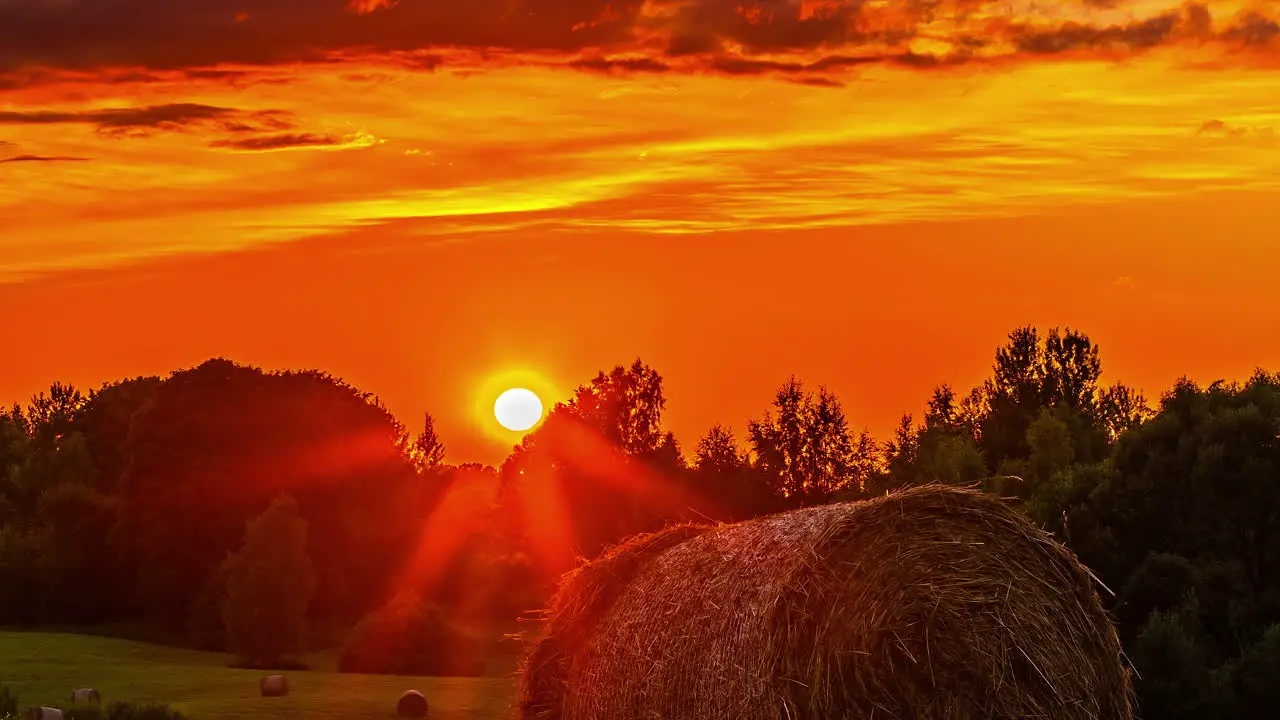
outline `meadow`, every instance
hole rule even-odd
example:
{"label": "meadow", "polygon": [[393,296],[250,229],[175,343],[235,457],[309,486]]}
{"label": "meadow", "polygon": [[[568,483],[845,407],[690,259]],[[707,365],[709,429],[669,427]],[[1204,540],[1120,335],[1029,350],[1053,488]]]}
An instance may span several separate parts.
{"label": "meadow", "polygon": [[217,720],[250,717],[266,720],[281,718],[342,718],[346,720],[396,718],[395,704],[403,690],[418,689],[429,699],[433,720],[492,720],[508,716],[514,686],[510,677],[460,678],[434,678],[336,673],[334,659],[324,654],[307,657],[313,671],[288,673],[290,694],[281,698],[260,698],[258,683],[264,672],[229,668],[231,655],[178,649],[121,639],[62,633],[32,632],[0,632],[0,682],[16,694],[23,709],[34,705],[63,706],[74,688],[91,687],[100,690],[104,704],[117,700],[168,703],[192,720]]}

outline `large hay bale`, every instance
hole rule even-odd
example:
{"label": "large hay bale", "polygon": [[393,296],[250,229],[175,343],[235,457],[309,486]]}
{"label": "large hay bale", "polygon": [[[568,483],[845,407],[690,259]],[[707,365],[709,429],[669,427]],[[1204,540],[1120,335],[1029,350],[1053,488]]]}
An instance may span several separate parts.
{"label": "large hay bale", "polygon": [[403,693],[397,702],[397,715],[402,718],[412,718],[417,719],[426,718],[429,710],[429,703],[420,691],[411,689]]}
{"label": "large hay bale", "polygon": [[72,690],[71,701],[74,704],[101,704],[101,698],[100,694],[96,689],[86,688]]}
{"label": "large hay bale", "polygon": [[287,695],[289,688],[287,678],[282,675],[269,675],[262,678],[260,682],[260,688],[261,696],[266,697],[278,697]]}
{"label": "large hay bale", "polygon": [[63,720],[63,714],[60,709],[47,707],[30,707],[27,712],[27,716],[28,720]]}
{"label": "large hay bale", "polygon": [[975,491],[933,486],[908,490],[871,501],[820,506],[716,528],[682,528],[633,540],[567,577],[552,604],[546,631],[525,660],[520,699],[521,720],[635,720],[641,718],[775,720],[779,718],[912,718],[916,720],[1009,720],[1030,718],[1132,720],[1131,689],[1117,636],[1092,585],[1091,574],[1064,548],[1001,500]]}

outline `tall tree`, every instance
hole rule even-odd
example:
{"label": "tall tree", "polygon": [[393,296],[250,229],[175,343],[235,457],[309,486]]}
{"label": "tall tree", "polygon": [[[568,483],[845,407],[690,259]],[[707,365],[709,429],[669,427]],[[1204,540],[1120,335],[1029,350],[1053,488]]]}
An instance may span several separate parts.
{"label": "tall tree", "polygon": [[1122,432],[1135,428],[1154,414],[1143,394],[1122,383],[1116,383],[1100,393],[1098,404],[1098,414],[1105,429],[1109,441],[1114,442]]}
{"label": "tall tree", "polygon": [[120,488],[121,512],[112,540],[136,575],[135,606],[153,620],[176,630],[186,627],[191,607],[214,569],[238,543],[245,523],[281,492],[293,496],[309,523],[318,579],[312,620],[328,623],[353,622],[370,608],[383,602],[397,572],[417,543],[423,509],[417,476],[401,445],[405,430],[375,398],[325,374],[312,371],[270,373],[218,359],[172,374],[133,417],[126,455],[130,460]]}
{"label": "tall tree", "polygon": [[1054,407],[1065,406],[1086,414],[1092,414],[1096,403],[1101,365],[1099,349],[1084,333],[1067,328],[1064,333],[1052,327],[1045,338],[1042,357],[1041,382],[1041,401],[1044,405]]}
{"label": "tall tree", "polygon": [[[628,366],[619,365],[578,387],[570,401],[555,406],[540,427],[525,436],[501,468],[508,499],[524,508],[544,507],[554,498],[562,498],[568,537],[555,538],[558,543],[571,542],[573,551],[589,557],[628,535],[657,528],[687,507],[680,480],[686,469],[674,436],[661,425],[665,401],[660,374],[639,359]],[[521,521],[522,532],[532,537],[545,536],[549,530],[536,524],[547,520],[528,517]]]}
{"label": "tall tree", "polygon": [[730,428],[717,424],[711,427],[700,440],[695,450],[694,469],[703,472],[733,472],[747,465],[747,459],[739,448]]}
{"label": "tall tree", "polygon": [[164,381],[157,377],[138,377],[106,384],[89,394],[82,408],[77,413],[72,428],[83,435],[96,469],[95,486],[106,492],[113,493],[119,490],[128,466],[128,441],[134,418],[155,396]]}
{"label": "tall tree", "polygon": [[1007,343],[997,350],[992,378],[983,385],[986,410],[977,426],[975,436],[979,441],[990,468],[998,472],[1021,471],[1030,455],[1027,432],[1045,408],[1053,409],[1057,417],[1068,424],[1077,453],[1083,461],[1098,461],[1107,453],[1109,432],[1105,413],[1110,412],[1116,416],[1111,424],[1128,427],[1136,406],[1125,404],[1117,411],[1115,400],[1121,403],[1135,399],[1128,395],[1117,395],[1109,401],[1098,385],[1102,369],[1099,348],[1082,332],[1068,328],[1064,331],[1052,327],[1042,339],[1034,327],[1027,326],[1011,332]]}
{"label": "tall tree", "polygon": [[1027,439],[1030,450],[1029,464],[1033,482],[1046,482],[1056,473],[1067,469],[1074,460],[1076,450],[1073,446],[1070,426],[1052,411],[1045,409],[1029,428]]}
{"label": "tall tree", "polygon": [[755,456],[755,465],[772,479],[778,493],[798,504],[826,503],[836,492],[851,486],[860,489],[863,478],[858,475],[860,459],[848,429],[846,417],[839,399],[823,386],[815,393],[807,392],[800,381],[793,377],[780,387],[775,396],[773,407],[761,420],[752,420],[748,426],[748,434]]}
{"label": "tall tree", "polygon": [[617,366],[608,372],[600,372],[589,384],[578,387],[569,405],[573,415],[602,434],[607,441],[629,455],[636,456],[660,450],[668,433],[663,429],[661,419],[666,403],[660,374],[637,358],[629,367]]}
{"label": "tall tree", "polygon": [[228,647],[248,667],[275,668],[284,657],[304,650],[307,610],[315,590],[316,576],[307,548],[307,522],[300,517],[297,504],[290,496],[280,496],[259,516],[248,524],[241,549],[227,560],[226,593],[223,609],[223,617]]}
{"label": "tall tree", "polygon": [[54,382],[47,393],[43,392],[33,397],[27,413],[37,438],[47,437],[51,440],[59,439],[68,432],[79,410],[83,407],[85,399],[79,390],[72,385]]}
{"label": "tall tree", "polygon": [[700,440],[695,450],[694,462],[690,478],[695,494],[692,519],[732,522],[768,513],[780,507],[779,500],[764,474],[751,466],[749,456],[739,445],[731,429],[721,425],[713,425]]}
{"label": "tall tree", "polygon": [[410,449],[410,454],[415,466],[420,473],[434,472],[443,465],[445,454],[445,447],[441,441],[434,427],[434,419],[430,413],[424,413],[423,429],[415,436]]}

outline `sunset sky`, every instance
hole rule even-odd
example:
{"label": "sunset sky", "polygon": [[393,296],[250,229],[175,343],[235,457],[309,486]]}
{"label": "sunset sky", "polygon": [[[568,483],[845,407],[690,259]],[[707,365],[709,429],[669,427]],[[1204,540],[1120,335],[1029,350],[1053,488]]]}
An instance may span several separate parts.
{"label": "sunset sky", "polygon": [[56,379],[88,388],[131,375],[162,374],[218,356],[267,368],[323,368],[380,397],[410,427],[431,410],[453,460],[499,462],[512,444],[484,410],[505,384],[530,384],[556,402],[598,370],[641,357],[666,377],[668,420],[687,450],[712,422],[743,428],[789,374],[833,388],[844,400],[853,425],[883,436],[940,381],[966,388],[987,375],[995,347],[1019,324],[1080,327],[1101,345],[1108,377],[1135,384],[1154,399],[1182,373],[1206,382],[1280,364],[1280,2],[1120,0],[0,0],[0,402],[24,401]]}

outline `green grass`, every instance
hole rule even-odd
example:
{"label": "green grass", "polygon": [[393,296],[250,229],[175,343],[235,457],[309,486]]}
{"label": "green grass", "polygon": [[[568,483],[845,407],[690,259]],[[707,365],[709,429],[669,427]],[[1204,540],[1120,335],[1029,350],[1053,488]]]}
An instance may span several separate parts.
{"label": "green grass", "polygon": [[108,637],[44,632],[0,632],[0,682],[16,694],[23,709],[34,705],[65,706],[73,689],[87,687],[98,689],[105,704],[118,700],[167,703],[194,720],[340,718],[347,720],[395,719],[395,704],[403,690],[418,689],[429,699],[432,720],[496,720],[509,717],[514,684],[510,677],[468,678],[436,678],[341,674],[331,671],[332,659],[322,655],[306,659],[317,671],[284,673],[290,680],[290,694],[282,698],[260,698],[257,685],[264,672],[229,669],[230,656],[177,649]]}

